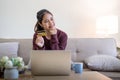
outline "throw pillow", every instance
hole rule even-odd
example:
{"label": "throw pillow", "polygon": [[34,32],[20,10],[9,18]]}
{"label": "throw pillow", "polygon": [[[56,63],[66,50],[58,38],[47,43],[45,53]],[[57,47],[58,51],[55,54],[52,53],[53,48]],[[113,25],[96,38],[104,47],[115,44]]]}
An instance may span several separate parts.
{"label": "throw pillow", "polygon": [[3,43],[0,43],[0,58],[4,56],[13,57],[17,57],[18,48],[18,44],[20,43],[17,42],[7,42]]}
{"label": "throw pillow", "polygon": [[112,56],[106,55],[93,55],[95,56],[91,56],[85,59],[84,61],[87,65],[88,67],[89,68],[93,70],[106,71],[120,71],[120,60],[117,58]]}

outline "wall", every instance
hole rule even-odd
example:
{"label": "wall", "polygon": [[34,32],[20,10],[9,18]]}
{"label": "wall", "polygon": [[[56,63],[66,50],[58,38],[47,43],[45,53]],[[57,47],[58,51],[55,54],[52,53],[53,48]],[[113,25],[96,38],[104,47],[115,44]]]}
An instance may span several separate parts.
{"label": "wall", "polygon": [[[0,0],[0,38],[32,38],[34,31],[33,31],[35,23],[36,23],[36,12],[40,10],[41,9],[45,8],[51,11],[54,15],[55,20],[56,22],[56,26],[60,29],[61,29],[67,33],[69,37],[98,37],[98,35],[96,33],[96,18],[100,16],[107,15],[115,15],[119,16],[120,15],[119,6],[120,1],[118,0]],[[117,39],[120,39],[118,38],[119,33],[117,35]]]}

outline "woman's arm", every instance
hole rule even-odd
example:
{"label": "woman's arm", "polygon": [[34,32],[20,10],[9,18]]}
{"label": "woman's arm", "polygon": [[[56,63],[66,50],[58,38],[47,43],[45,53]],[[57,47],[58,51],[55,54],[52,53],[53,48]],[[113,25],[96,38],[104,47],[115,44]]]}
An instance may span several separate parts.
{"label": "woman's arm", "polygon": [[51,49],[54,50],[65,50],[67,43],[67,35],[64,33],[63,33],[59,36],[57,36],[57,34],[51,36],[50,45]]}

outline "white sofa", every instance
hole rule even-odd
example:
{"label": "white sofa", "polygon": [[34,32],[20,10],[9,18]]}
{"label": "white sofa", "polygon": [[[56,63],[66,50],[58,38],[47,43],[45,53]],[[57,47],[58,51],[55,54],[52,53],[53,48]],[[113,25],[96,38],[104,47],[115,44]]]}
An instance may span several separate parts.
{"label": "white sofa", "polygon": [[[68,41],[67,45],[66,50],[71,50],[72,54],[71,53],[72,57],[72,61],[75,62],[83,62],[83,64],[85,60],[91,56],[96,55],[106,55],[111,56],[115,58],[116,58],[116,57],[118,54],[116,48],[116,43],[114,39],[112,38],[69,38]],[[30,52],[32,49],[32,39],[0,39],[0,43],[7,42],[19,42],[18,50],[18,54],[16,55],[23,57],[24,60],[26,64],[29,62],[30,56]],[[109,77],[114,78],[120,78],[120,72],[118,71],[101,71],[97,70],[101,73]],[[86,70],[90,70],[86,64],[84,68]]]}

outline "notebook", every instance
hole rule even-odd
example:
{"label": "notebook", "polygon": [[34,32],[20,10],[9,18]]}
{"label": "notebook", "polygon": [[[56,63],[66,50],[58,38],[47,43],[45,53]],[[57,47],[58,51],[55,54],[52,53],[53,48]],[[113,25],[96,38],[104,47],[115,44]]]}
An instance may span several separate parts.
{"label": "notebook", "polygon": [[59,76],[59,75],[61,76],[70,75],[71,69],[71,55],[70,51],[60,50],[32,50],[31,53],[31,71],[32,75],[41,76]]}

